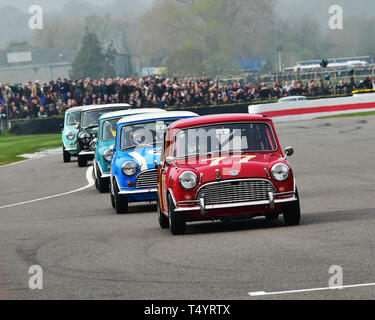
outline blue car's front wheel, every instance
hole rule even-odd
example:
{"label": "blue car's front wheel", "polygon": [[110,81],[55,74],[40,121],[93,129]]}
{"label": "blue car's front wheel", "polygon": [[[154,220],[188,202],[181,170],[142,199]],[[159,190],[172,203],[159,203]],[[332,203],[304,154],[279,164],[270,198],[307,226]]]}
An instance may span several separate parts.
{"label": "blue car's front wheel", "polygon": [[114,183],[114,199],[115,209],[117,214],[124,214],[128,212],[128,208],[129,204],[128,199],[124,196],[119,194],[119,191],[116,183]]}

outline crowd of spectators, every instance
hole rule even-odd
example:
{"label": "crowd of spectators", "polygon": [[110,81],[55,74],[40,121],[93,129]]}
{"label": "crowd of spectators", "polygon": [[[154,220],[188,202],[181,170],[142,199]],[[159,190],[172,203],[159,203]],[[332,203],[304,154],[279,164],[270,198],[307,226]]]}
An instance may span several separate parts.
{"label": "crowd of spectators", "polygon": [[323,80],[317,81],[312,80],[304,81],[278,82],[267,85],[263,83],[255,84],[238,81],[219,82],[208,78],[195,79],[191,78],[177,79],[158,77],[115,79],[110,78],[98,80],[80,79],[73,81],[66,79],[58,79],[49,83],[29,82],[25,84],[0,85],[0,117],[13,119],[36,118],[41,118],[64,114],[66,110],[72,107],[85,105],[119,103],[129,103],[133,108],[152,107],[165,108],[169,106],[174,106],[178,107],[198,105],[202,106],[249,102],[296,95],[315,96],[338,94],[349,94],[356,89],[375,89],[375,80],[369,77],[362,79],[359,83],[355,82],[354,78],[340,81],[335,85],[330,81]]}

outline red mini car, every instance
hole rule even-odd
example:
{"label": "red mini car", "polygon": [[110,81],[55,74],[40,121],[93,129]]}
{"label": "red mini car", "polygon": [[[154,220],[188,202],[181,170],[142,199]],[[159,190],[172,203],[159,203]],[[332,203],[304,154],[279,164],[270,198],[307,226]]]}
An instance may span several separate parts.
{"label": "red mini car", "polygon": [[173,235],[184,234],[187,222],[210,220],[220,220],[224,221],[250,218],[263,215],[269,220],[275,220],[282,214],[287,225],[299,225],[301,217],[298,193],[292,169],[286,158],[294,153],[294,149],[289,147],[282,151],[272,120],[264,116],[244,114],[226,114],[228,115],[207,116],[175,122],[166,130],[158,175],[158,214],[161,228],[170,228]]}

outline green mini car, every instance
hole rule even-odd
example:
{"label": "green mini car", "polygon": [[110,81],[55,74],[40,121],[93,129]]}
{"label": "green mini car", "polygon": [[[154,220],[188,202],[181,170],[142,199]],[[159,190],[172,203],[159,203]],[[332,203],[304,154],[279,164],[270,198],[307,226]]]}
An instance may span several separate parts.
{"label": "green mini car", "polygon": [[78,167],[86,167],[88,162],[89,161],[94,159],[97,140],[99,128],[99,118],[103,115],[107,113],[112,112],[123,110],[127,110],[132,107],[128,104],[111,104],[107,105],[98,105],[86,106],[81,114],[80,123],[75,127],[78,129],[77,140]]}
{"label": "green mini car", "polygon": [[77,127],[80,123],[81,115],[85,107],[75,107],[66,111],[65,116],[64,122],[62,130],[63,157],[64,164],[71,161],[71,157],[76,157],[78,153],[77,150],[77,137],[78,131]]}
{"label": "green mini car", "polygon": [[116,136],[117,124],[118,121],[126,117],[149,113],[159,113],[166,112],[165,110],[153,108],[138,108],[140,109],[135,109],[113,112],[105,114],[99,119],[99,132],[97,140],[94,164],[93,163],[94,169],[95,184],[97,189],[101,194],[109,191],[110,181],[110,169]]}

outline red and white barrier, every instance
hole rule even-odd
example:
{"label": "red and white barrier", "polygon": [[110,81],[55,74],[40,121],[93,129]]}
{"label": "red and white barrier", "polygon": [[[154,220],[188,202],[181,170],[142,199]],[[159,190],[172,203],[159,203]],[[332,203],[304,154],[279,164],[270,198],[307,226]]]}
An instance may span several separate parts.
{"label": "red and white barrier", "polygon": [[270,104],[256,105],[249,105],[249,113],[254,114],[260,114],[265,115],[271,118],[276,122],[306,120],[311,120],[320,117],[358,112],[362,112],[375,111],[375,94],[365,94],[356,96],[340,98],[335,98],[288,102],[282,102]]}

